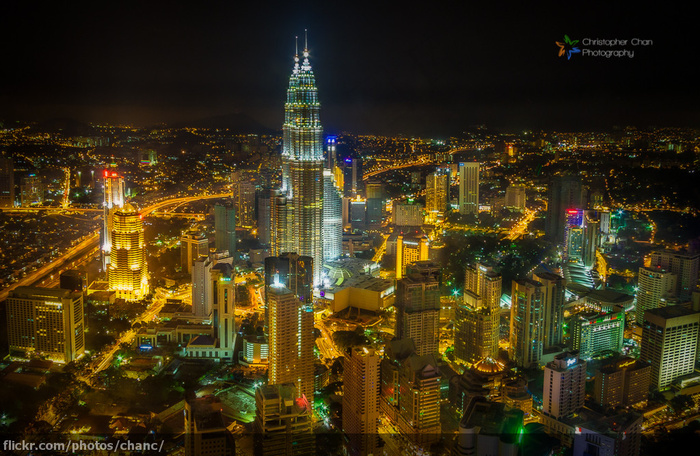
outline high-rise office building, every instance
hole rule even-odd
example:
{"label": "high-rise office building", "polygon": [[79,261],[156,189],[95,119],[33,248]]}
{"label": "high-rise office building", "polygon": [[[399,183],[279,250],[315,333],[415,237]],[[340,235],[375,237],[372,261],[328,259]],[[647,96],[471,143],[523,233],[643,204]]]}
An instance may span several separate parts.
{"label": "high-rise office building", "polygon": [[545,232],[554,242],[561,243],[565,240],[564,236],[565,232],[564,228],[566,211],[568,209],[584,208],[585,204],[585,199],[583,196],[583,186],[580,178],[576,176],[555,176],[550,182],[548,192],[548,202],[545,228]]}
{"label": "high-rise office building", "polygon": [[218,204],[214,206],[215,228],[215,247],[217,251],[228,251],[231,256],[236,260],[236,213],[234,205],[230,204],[226,205]]}
{"label": "high-rise office building", "polygon": [[506,188],[505,198],[505,202],[504,204],[506,208],[514,210],[523,211],[526,207],[526,190],[525,186],[521,185],[511,185]]}
{"label": "high-rise office building", "polygon": [[648,310],[663,307],[670,303],[673,304],[676,297],[675,293],[677,281],[677,276],[671,272],[659,267],[648,268],[646,267],[640,267],[638,277],[638,288],[636,298],[636,306],[635,319],[638,324],[643,324],[644,320],[644,312]]}
{"label": "high-rise office building", "polygon": [[209,397],[196,398],[192,397],[185,400],[184,418],[185,456],[197,456],[210,455],[223,456],[235,454],[235,446],[233,438],[226,426],[222,412],[222,405],[217,398]]}
{"label": "high-rise office building", "polygon": [[378,427],[380,415],[379,406],[380,378],[380,355],[375,350],[364,347],[353,347],[345,358],[343,377],[343,430],[345,437],[344,444],[348,455],[363,455],[378,454]]}
{"label": "high-rise office building", "polygon": [[621,406],[630,406],[647,400],[649,392],[651,366],[646,362],[632,358],[626,357],[601,367],[596,370],[593,396],[596,403],[605,408]]}
{"label": "high-rise office building", "polygon": [[285,253],[278,256],[273,256],[265,258],[265,288],[266,294],[271,286],[276,286],[280,284],[287,288],[299,298],[299,300],[307,304],[311,304],[313,296],[313,258],[306,256],[302,256],[295,253]]}
{"label": "high-rise office building", "polygon": [[104,230],[102,236],[102,248],[103,268],[106,271],[111,260],[110,255],[112,244],[112,235],[113,213],[118,209],[123,207],[125,202],[125,185],[123,177],[119,175],[116,171],[106,169],[103,174],[104,184],[104,201],[103,205],[104,211]]}
{"label": "high-rise office building", "polygon": [[442,375],[438,368],[435,355],[416,356],[414,341],[409,338],[397,339],[388,342],[380,368],[381,372],[380,407],[390,421],[396,424],[400,432],[414,443],[426,450],[430,444],[439,440],[441,431],[440,412],[440,387]]}
{"label": "high-rise office building", "polygon": [[255,185],[247,179],[244,173],[239,171],[232,173],[233,185],[233,199],[235,210],[237,225],[241,227],[252,228],[255,223]]}
{"label": "high-rise office building", "polygon": [[233,356],[236,343],[235,308],[235,283],[232,266],[226,262],[221,262],[212,267],[211,274],[213,305],[213,321],[219,354],[219,358],[233,362]]}
{"label": "high-rise office building", "polygon": [[7,329],[10,357],[29,358],[33,356],[46,357],[56,362],[67,363],[76,359],[85,352],[85,341],[84,336],[85,326],[83,308],[83,293],[62,289],[37,288],[29,287],[18,287],[9,294],[6,303]]}
{"label": "high-rise office building", "polygon": [[212,313],[212,307],[214,299],[213,294],[212,273],[211,275],[213,265],[212,260],[208,257],[199,257],[194,263],[191,269],[192,287],[192,312],[194,316],[202,318],[210,318]]}
{"label": "high-rise office building", "polygon": [[209,252],[209,241],[205,234],[200,230],[190,230],[182,234],[180,239],[181,251],[181,264],[182,272],[191,273],[192,267],[195,261],[201,257],[208,256]]}
{"label": "high-rise office building", "polygon": [[670,251],[656,251],[651,253],[651,268],[659,267],[676,275],[677,277],[675,293],[681,303],[690,300],[693,291],[697,288],[698,284],[700,263],[700,253],[690,253]]}
{"label": "high-rise office building", "polygon": [[583,227],[582,252],[581,257],[583,265],[587,268],[592,268],[596,262],[596,253],[597,249],[600,245],[601,230],[600,229],[600,219],[596,211],[584,211],[583,220]]}
{"label": "high-rise office building", "polygon": [[301,456],[312,455],[316,453],[313,429],[313,415],[309,401],[304,398],[293,384],[285,384],[283,385],[266,385],[255,390],[256,414],[254,425],[254,455],[259,456]]}
{"label": "high-rise office building", "polygon": [[269,318],[269,384],[276,385],[287,383],[294,383],[300,397],[305,397],[309,403],[313,404],[314,380],[314,316],[312,307],[298,298],[295,294],[282,284],[277,283],[267,289],[266,295]]}
{"label": "high-rise office building", "polygon": [[426,177],[426,209],[427,219],[429,223],[434,223],[444,218],[445,212],[449,209],[450,195],[450,177],[449,168],[438,168],[437,170]]}
{"label": "high-rise office building", "polygon": [[396,337],[401,338],[411,338],[415,345],[418,356],[437,354],[439,349],[440,277],[433,274],[423,274],[411,271],[410,265],[405,277],[397,281],[397,297],[395,305],[397,309],[396,324]]}
{"label": "high-rise office building", "polygon": [[393,218],[394,224],[398,227],[417,227],[422,226],[424,222],[423,207],[422,205],[415,203],[401,203],[395,202],[393,206]]}
{"label": "high-rise office building", "polygon": [[343,232],[342,213],[342,198],[335,184],[335,180],[333,174],[330,169],[326,168],[323,172],[324,184],[323,219],[323,234],[322,238],[323,244],[323,261],[330,261],[339,258],[342,254],[342,236]]}
{"label": "high-rise office building", "polygon": [[501,275],[495,272],[492,267],[483,264],[467,265],[465,277],[465,287],[463,303],[459,304],[455,310],[455,331],[454,340],[456,357],[463,362],[474,363],[487,357],[498,359],[498,346],[500,335],[500,304],[502,280]]}
{"label": "high-rise office building", "polygon": [[314,76],[309,60],[309,52],[305,45],[302,62],[297,54],[294,58],[295,62],[289,82],[285,107],[285,121],[283,126],[282,167],[282,190],[288,199],[289,218],[286,232],[288,249],[283,251],[295,252],[314,259],[313,277],[315,286],[320,284],[323,257],[322,232],[324,182],[322,169],[324,160],[323,153],[322,128],[319,115],[320,105]]}
{"label": "high-rise office building", "polygon": [[586,368],[587,362],[578,358],[577,352],[565,352],[556,356],[553,361],[546,364],[544,371],[543,406],[542,413],[556,420],[569,416],[583,406],[585,397]]}
{"label": "high-rise office building", "polygon": [[272,223],[272,208],[274,204],[272,200],[272,196],[274,191],[268,188],[258,192],[257,203],[257,235],[259,240],[262,245],[269,246],[271,245],[273,228]]}
{"label": "high-rise office building", "polygon": [[651,386],[660,389],[664,388],[671,384],[676,378],[693,372],[695,365],[700,324],[700,313],[677,306],[670,306],[656,309],[647,309],[644,313],[644,327],[643,325],[640,359],[651,364]]}
{"label": "high-rise office building", "polygon": [[21,192],[20,197],[21,207],[31,207],[32,205],[44,203],[44,194],[45,188],[40,177],[33,174],[31,174],[22,180],[22,184],[20,187]]}
{"label": "high-rise office building", "polygon": [[578,351],[581,358],[585,359],[589,359],[596,355],[607,353],[618,353],[622,350],[625,325],[625,313],[624,309],[618,306],[612,312],[606,313],[597,313],[579,314],[574,317],[569,324],[571,328],[572,338],[572,348]]}
{"label": "high-rise office building", "polygon": [[365,185],[367,212],[367,223],[368,229],[376,229],[381,227],[383,221],[384,201],[384,188],[382,182],[373,180],[366,183]]}
{"label": "high-rise office building", "polygon": [[511,299],[510,346],[510,356],[518,366],[527,367],[540,361],[543,351],[545,307],[543,285],[539,282],[529,279],[519,279],[513,281]]}
{"label": "high-rise office building", "polygon": [[473,162],[459,163],[459,174],[460,178],[459,193],[459,211],[461,215],[469,214],[478,215],[479,207],[479,163]]}
{"label": "high-rise office building", "polygon": [[566,259],[571,262],[578,262],[582,261],[583,253],[583,237],[584,229],[583,231],[584,210],[571,208],[566,210],[564,229],[564,251]]}
{"label": "high-rise office building", "polygon": [[112,220],[110,263],[108,267],[108,277],[109,289],[116,291],[117,297],[130,301],[138,300],[144,298],[149,292],[148,274],[146,256],[146,246],[143,227],[142,216],[131,204],[127,203],[122,208],[116,208],[111,212]]}
{"label": "high-rise office building", "polygon": [[14,207],[15,202],[14,163],[13,162],[12,157],[0,157],[0,208]]}
{"label": "high-rise office building", "polygon": [[398,236],[396,243],[396,267],[395,274],[397,280],[402,278],[406,273],[407,266],[412,263],[419,261],[424,261],[429,259],[429,251],[428,240],[423,237],[418,238],[410,237]]}
{"label": "high-rise office building", "polygon": [[349,210],[350,225],[352,230],[359,230],[363,231],[367,228],[366,209],[366,200],[359,197],[350,200],[350,212]]}
{"label": "high-rise office building", "polygon": [[542,284],[544,307],[544,318],[543,349],[546,350],[562,343],[562,328],[564,323],[563,314],[563,307],[565,303],[566,280],[562,277],[554,273],[543,271],[539,271],[533,274],[533,280]]}

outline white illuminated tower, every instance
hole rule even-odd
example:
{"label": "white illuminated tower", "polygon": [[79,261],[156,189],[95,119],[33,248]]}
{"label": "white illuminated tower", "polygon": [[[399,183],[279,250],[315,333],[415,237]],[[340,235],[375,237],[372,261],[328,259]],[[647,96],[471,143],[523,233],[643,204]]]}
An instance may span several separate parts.
{"label": "white illuminated tower", "polygon": [[112,236],[113,216],[114,210],[124,207],[125,193],[125,186],[123,177],[119,175],[116,171],[106,169],[104,173],[104,228],[102,238],[102,248],[103,268],[106,270],[111,261],[110,256],[112,245]]}
{"label": "white illuminated tower", "polygon": [[283,127],[282,169],[283,173],[282,190],[286,195],[290,213],[288,219],[287,233],[289,250],[304,256],[311,256],[314,260],[314,284],[319,286],[323,260],[322,231],[323,205],[323,166],[322,129],[319,116],[320,106],[315,80],[309,61],[309,51],[305,44],[301,65],[299,56],[295,54],[295,62],[289,84],[285,106],[285,121]]}

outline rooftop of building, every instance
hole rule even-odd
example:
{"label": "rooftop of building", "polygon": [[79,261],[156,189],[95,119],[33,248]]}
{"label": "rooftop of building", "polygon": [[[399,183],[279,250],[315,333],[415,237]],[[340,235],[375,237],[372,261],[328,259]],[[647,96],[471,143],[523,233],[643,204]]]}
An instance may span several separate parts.
{"label": "rooftop of building", "polygon": [[493,435],[499,435],[502,441],[515,442],[522,431],[523,425],[524,412],[520,410],[508,407],[503,403],[489,401],[485,398],[480,396],[471,397],[465,409],[463,417],[460,423],[460,429],[478,429],[476,432],[480,434]]}
{"label": "rooftop of building", "polygon": [[33,299],[50,298],[60,299],[72,296],[72,295],[81,296],[82,293],[72,291],[58,288],[23,287],[22,287],[18,287],[10,293],[8,297]]}
{"label": "rooftop of building", "polygon": [[613,436],[621,432],[626,432],[630,427],[636,423],[641,424],[642,415],[635,412],[625,412],[612,416],[599,418],[580,424],[580,428],[588,429],[595,432],[606,435]]}
{"label": "rooftop of building", "polygon": [[647,309],[645,312],[645,319],[647,315],[653,315],[665,319],[669,319],[688,316],[699,313],[681,306],[668,306],[652,309]]}
{"label": "rooftop of building", "polygon": [[206,397],[191,399],[188,402],[191,408],[193,417],[197,425],[197,429],[201,431],[206,430],[211,430],[224,429],[225,427],[222,412],[222,404],[217,398],[210,396],[206,396]]}

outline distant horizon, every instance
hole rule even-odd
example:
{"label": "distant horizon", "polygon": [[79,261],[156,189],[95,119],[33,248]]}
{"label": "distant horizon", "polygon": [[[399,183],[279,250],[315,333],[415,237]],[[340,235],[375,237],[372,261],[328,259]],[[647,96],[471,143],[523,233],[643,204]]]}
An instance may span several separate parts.
{"label": "distant horizon", "polygon": [[241,111],[272,131],[282,128],[285,94],[293,64],[294,39],[307,29],[310,59],[319,92],[321,124],[329,131],[352,131],[370,134],[440,137],[464,130],[469,125],[486,124],[497,130],[601,131],[616,125],[700,127],[700,95],[693,78],[682,66],[694,53],[691,34],[694,16],[689,5],[650,7],[632,1],[601,5],[500,3],[496,4],[432,4],[414,8],[358,3],[309,5],[218,4],[205,7],[153,2],[115,7],[99,4],[90,9],[49,3],[38,9],[29,4],[12,4],[1,20],[0,34],[8,45],[4,55],[3,90],[0,94],[0,119],[41,119],[69,117],[86,121],[147,125],[184,122]]}

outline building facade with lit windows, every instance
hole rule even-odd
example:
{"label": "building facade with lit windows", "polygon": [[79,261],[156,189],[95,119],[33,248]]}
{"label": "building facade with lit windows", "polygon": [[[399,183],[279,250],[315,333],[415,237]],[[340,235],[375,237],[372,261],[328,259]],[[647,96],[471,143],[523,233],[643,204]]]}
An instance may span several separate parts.
{"label": "building facade with lit windows", "polygon": [[651,364],[651,386],[658,389],[666,388],[679,377],[694,372],[700,326],[700,313],[678,306],[667,307],[647,310],[644,314],[645,321],[643,326],[640,359]]}
{"label": "building facade with lit windows", "polygon": [[143,299],[149,292],[148,274],[146,256],[146,246],[142,218],[141,214],[131,205],[127,203],[121,208],[116,209],[112,215],[112,225],[110,261],[108,268],[108,277],[109,289],[117,292],[117,297],[130,301]]}
{"label": "building facade with lit windows", "polygon": [[103,205],[104,211],[104,218],[103,220],[104,226],[102,234],[102,247],[103,269],[107,270],[110,259],[110,255],[112,244],[113,216],[114,212],[124,206],[125,202],[125,183],[123,177],[113,170],[107,169],[103,172],[104,188],[104,201]]}
{"label": "building facade with lit windows", "polygon": [[572,348],[579,351],[579,356],[584,359],[589,359],[596,355],[606,352],[618,353],[622,350],[625,325],[625,313],[624,309],[617,307],[613,312],[600,314],[598,313],[582,314],[578,314],[570,323],[572,335]]}
{"label": "building facade with lit windows", "polygon": [[479,209],[479,162],[464,162],[459,164],[459,174],[460,178],[459,191],[459,212],[463,215],[469,214],[478,215]]}
{"label": "building facade with lit windows", "polygon": [[293,71],[290,77],[285,106],[285,119],[283,127],[282,162],[282,191],[287,199],[286,210],[287,214],[285,240],[277,239],[281,243],[286,243],[287,249],[278,249],[279,252],[287,251],[314,258],[313,282],[316,286],[320,285],[323,255],[322,231],[324,184],[323,168],[324,162],[323,152],[322,129],[320,121],[320,105],[314,76],[309,60],[309,49],[305,46],[301,63],[299,56],[295,54]]}
{"label": "building facade with lit windows", "polygon": [[347,455],[361,455],[378,454],[378,446],[379,442],[378,427],[380,415],[379,404],[380,380],[380,354],[373,349],[369,349],[365,347],[353,347],[344,358],[343,389],[343,407],[342,411],[344,440]]}
{"label": "building facade with lit windows", "polygon": [[543,351],[544,327],[544,298],[543,287],[541,283],[530,279],[519,279],[513,281],[511,299],[510,344],[509,354],[518,366],[527,367],[540,361]]}
{"label": "building facade with lit windows", "polygon": [[269,334],[268,338],[269,346],[269,385],[277,385],[287,383],[294,383],[300,397],[305,397],[309,403],[313,404],[314,382],[314,314],[311,306],[301,300],[295,294],[282,284],[276,283],[268,288],[267,304],[269,315]]}
{"label": "building facade with lit windows", "polygon": [[10,356],[25,359],[35,356],[46,357],[56,362],[67,363],[79,358],[85,352],[83,298],[82,293],[62,289],[23,287],[19,287],[10,293],[6,301],[7,321],[7,332]]}

